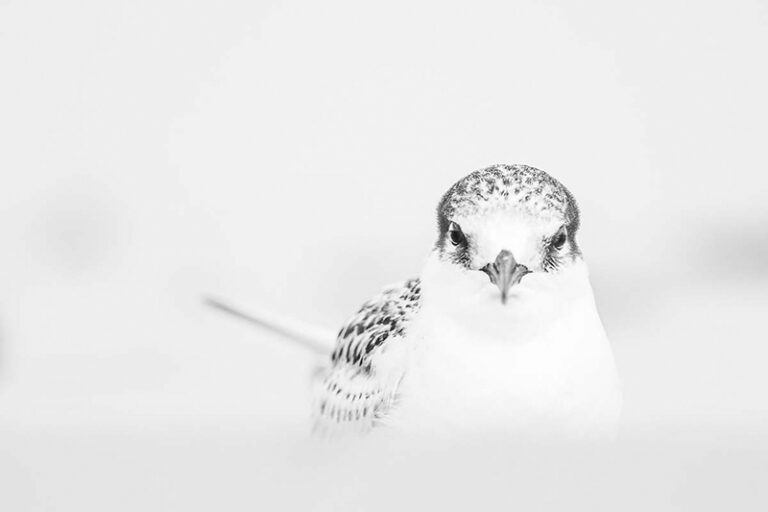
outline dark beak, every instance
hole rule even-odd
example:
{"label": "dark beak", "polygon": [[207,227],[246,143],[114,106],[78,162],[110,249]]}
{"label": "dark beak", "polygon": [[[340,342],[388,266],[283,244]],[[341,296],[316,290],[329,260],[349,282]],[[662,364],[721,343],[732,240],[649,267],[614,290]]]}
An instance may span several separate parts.
{"label": "dark beak", "polygon": [[507,250],[502,250],[496,258],[495,262],[484,266],[481,270],[489,275],[491,282],[497,285],[501,293],[501,297],[502,305],[506,303],[508,292],[510,288],[520,282],[523,276],[530,272],[524,265],[517,263],[512,253]]}

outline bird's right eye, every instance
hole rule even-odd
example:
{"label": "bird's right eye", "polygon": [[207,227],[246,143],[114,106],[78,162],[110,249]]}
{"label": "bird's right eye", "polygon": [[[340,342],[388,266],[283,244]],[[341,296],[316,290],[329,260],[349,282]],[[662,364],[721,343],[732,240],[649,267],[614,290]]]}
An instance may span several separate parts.
{"label": "bird's right eye", "polygon": [[452,244],[455,246],[462,244],[467,240],[457,223],[451,222],[448,229],[448,236]]}

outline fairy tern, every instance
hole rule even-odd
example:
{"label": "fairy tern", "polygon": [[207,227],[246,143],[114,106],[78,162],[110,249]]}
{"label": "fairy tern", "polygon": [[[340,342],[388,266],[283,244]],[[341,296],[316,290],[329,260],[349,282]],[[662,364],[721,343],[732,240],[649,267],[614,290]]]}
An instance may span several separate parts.
{"label": "fairy tern", "polygon": [[[584,257],[576,239],[581,223],[577,203],[567,188],[544,171],[525,165],[496,165],[475,171],[455,183],[442,197],[437,208],[437,238],[419,277],[387,288],[366,303],[340,328],[327,365],[315,380],[313,413],[315,432],[330,434],[388,429],[433,436],[467,433],[602,438],[614,436],[623,402],[612,351],[596,307]],[[292,330],[284,325],[271,325],[282,333]]]}

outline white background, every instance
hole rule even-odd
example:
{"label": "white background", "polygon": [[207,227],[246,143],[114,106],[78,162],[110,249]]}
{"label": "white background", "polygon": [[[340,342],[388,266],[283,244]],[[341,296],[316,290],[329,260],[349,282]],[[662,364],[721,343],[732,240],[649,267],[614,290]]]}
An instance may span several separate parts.
{"label": "white background", "polygon": [[[0,508],[11,510],[155,509],[297,505],[332,509],[381,499],[381,484],[347,484],[340,499],[328,474],[362,474],[328,461],[329,454],[308,456],[306,388],[314,361],[299,349],[200,306],[203,293],[214,293],[247,307],[264,307],[333,329],[384,284],[417,275],[436,235],[434,208],[444,190],[469,171],[495,163],[526,163],[547,170],[571,188],[582,208],[581,242],[626,390],[621,444],[595,459],[581,453],[592,473],[567,458],[575,476],[564,489],[607,480],[625,509],[633,492],[652,500],[656,509],[684,504],[716,505],[718,495],[758,504],[757,476],[768,467],[768,339],[764,327],[768,304],[767,166],[768,6],[763,2],[385,2],[2,2],[0,10]],[[457,467],[511,472],[504,485],[530,474],[465,449]],[[550,474],[540,467],[524,488],[536,501]],[[317,456],[328,481],[314,479],[317,466],[291,462]],[[393,475],[367,459],[380,483]],[[444,455],[423,461],[425,468],[443,468]],[[409,489],[413,496],[435,497],[428,486]],[[522,496],[493,488],[482,496]]]}

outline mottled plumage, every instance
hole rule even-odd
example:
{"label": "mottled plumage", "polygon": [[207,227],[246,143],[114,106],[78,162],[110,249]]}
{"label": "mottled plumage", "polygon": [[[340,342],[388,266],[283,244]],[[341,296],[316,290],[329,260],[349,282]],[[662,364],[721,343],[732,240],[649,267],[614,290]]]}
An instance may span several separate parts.
{"label": "mottled plumage", "polygon": [[403,284],[385,289],[382,293],[365,303],[359,310],[339,331],[336,347],[331,356],[331,367],[323,379],[316,405],[316,429],[327,428],[329,423],[354,425],[356,429],[367,430],[383,419],[389,409],[394,403],[397,396],[395,387],[389,386],[386,380],[378,379],[376,359],[393,344],[402,342],[410,321],[420,308],[421,293],[419,279],[411,279]]}
{"label": "mottled plumage", "polygon": [[526,165],[508,165],[500,164],[472,172],[453,185],[443,196],[437,207],[438,237],[436,244],[437,249],[442,250],[445,246],[449,223],[453,218],[482,215],[484,211],[504,209],[520,209],[533,216],[542,217],[550,217],[561,216],[570,235],[568,242],[573,253],[579,253],[576,237],[580,222],[580,214],[576,201],[566,187],[542,170]]}
{"label": "mottled plumage", "polygon": [[350,365],[357,367],[366,372],[372,372],[371,362],[375,357],[376,353],[388,340],[403,336],[409,320],[419,310],[420,292],[419,279],[412,279],[401,285],[386,289],[378,296],[366,302],[354,316],[342,327],[337,337],[337,346],[331,357],[332,363]]}
{"label": "mottled plumage", "polygon": [[621,401],[611,352],[595,307],[585,265],[576,238],[580,222],[579,210],[570,191],[542,170],[523,165],[497,165],[470,173],[447,190],[437,207],[438,237],[420,277],[391,288],[365,303],[339,332],[330,362],[315,387],[315,429],[323,432],[367,431],[380,424],[430,433],[475,430],[599,433],[613,431]]}

